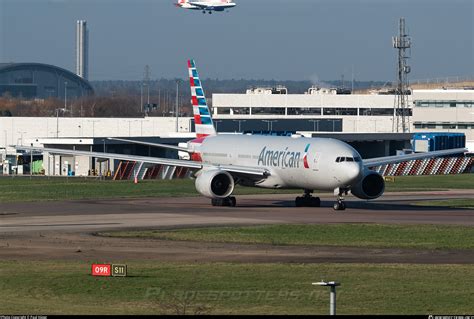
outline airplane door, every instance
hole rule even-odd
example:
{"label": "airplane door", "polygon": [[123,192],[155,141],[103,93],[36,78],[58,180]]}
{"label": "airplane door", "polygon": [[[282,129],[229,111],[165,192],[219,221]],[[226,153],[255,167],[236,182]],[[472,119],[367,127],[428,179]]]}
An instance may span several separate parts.
{"label": "airplane door", "polygon": [[320,166],[321,154],[322,153],[316,152],[318,153],[314,154],[313,161],[311,168],[316,171],[319,171]]}

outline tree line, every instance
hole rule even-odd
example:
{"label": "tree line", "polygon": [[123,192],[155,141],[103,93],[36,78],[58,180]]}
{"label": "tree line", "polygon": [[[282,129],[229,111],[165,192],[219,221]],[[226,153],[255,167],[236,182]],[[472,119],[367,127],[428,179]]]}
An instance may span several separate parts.
{"label": "tree line", "polygon": [[[63,117],[138,117],[146,115],[151,116],[175,116],[176,104],[177,103],[180,116],[192,116],[192,110],[189,84],[188,80],[172,79],[160,79],[147,82],[139,81],[94,81],[90,82],[95,91],[95,95],[69,100],[65,106],[64,101],[56,98],[38,99],[30,99],[14,98],[5,93],[0,99],[0,116]],[[301,94],[307,91],[313,84],[309,81],[243,80],[230,80],[206,79],[203,82],[205,92],[208,99],[208,104],[212,106],[212,93],[245,93],[248,88],[257,87],[270,87],[283,86],[288,89],[288,94]],[[362,89],[382,86],[383,82],[366,81],[366,82],[357,81],[353,83],[355,89]],[[326,81],[324,86],[341,87],[341,81]]]}

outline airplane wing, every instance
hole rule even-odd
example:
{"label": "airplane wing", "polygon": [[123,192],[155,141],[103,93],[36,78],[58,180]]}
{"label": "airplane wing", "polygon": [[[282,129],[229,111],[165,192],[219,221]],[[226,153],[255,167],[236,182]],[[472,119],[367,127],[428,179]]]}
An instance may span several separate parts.
{"label": "airplane wing", "polygon": [[459,148],[457,149],[453,149],[420,153],[401,155],[390,156],[366,159],[363,160],[363,164],[366,168],[373,167],[381,165],[398,163],[413,160],[429,158],[438,157],[449,155],[458,154],[466,152],[467,150],[463,148]]}
{"label": "airplane wing", "polygon": [[95,152],[85,151],[50,148],[31,147],[21,146],[15,147],[20,150],[37,151],[48,152],[54,154],[61,154],[81,156],[87,156],[99,158],[108,158],[120,160],[140,162],[173,166],[185,167],[197,170],[214,168],[224,170],[232,174],[251,176],[261,178],[265,178],[270,175],[270,171],[263,168],[232,165],[216,165],[186,160],[141,156],[123,154],[111,153]]}
{"label": "airplane wing", "polygon": [[191,153],[193,153],[185,147],[181,147],[172,145],[156,143],[146,142],[134,140],[118,138],[112,138],[110,137],[106,139],[117,141],[120,141],[130,143],[144,145],[162,148],[172,149],[184,152]]}

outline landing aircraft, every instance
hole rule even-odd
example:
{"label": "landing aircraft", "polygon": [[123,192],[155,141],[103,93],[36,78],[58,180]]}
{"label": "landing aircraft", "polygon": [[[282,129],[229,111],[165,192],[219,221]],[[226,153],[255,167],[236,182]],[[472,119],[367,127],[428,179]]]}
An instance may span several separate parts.
{"label": "landing aircraft", "polygon": [[219,0],[197,1],[184,0],[180,0],[174,5],[181,8],[195,10],[200,10],[204,13],[208,12],[210,15],[214,11],[223,11],[235,7],[236,3],[232,2],[232,0]]}
{"label": "landing aircraft", "polygon": [[355,196],[362,199],[374,199],[380,197],[385,191],[384,177],[369,168],[375,166],[413,160],[463,153],[466,149],[455,149],[423,153],[366,159],[362,159],[360,155],[353,147],[342,141],[330,138],[309,138],[298,135],[290,136],[273,136],[234,134],[217,134],[213,122],[194,60],[188,60],[188,67],[196,134],[196,138],[188,142],[186,147],[174,146],[115,138],[111,139],[177,150],[189,154],[190,160],[162,158],[109,153],[92,152],[46,148],[18,147],[22,149],[40,150],[58,154],[83,155],[99,158],[111,158],[121,160],[186,167],[194,171],[195,185],[198,192],[204,196],[210,198],[213,206],[236,206],[236,199],[232,194],[236,183],[245,186],[279,189],[304,189],[304,195],[295,198],[295,206],[320,207],[320,199],[311,195],[314,190],[325,191],[333,191],[337,199],[333,206],[335,210],[345,210],[344,196],[350,192]]}

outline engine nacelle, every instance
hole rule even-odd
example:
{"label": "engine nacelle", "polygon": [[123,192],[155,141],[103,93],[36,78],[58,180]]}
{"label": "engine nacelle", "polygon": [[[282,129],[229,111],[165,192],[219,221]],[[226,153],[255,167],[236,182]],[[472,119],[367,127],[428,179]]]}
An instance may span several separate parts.
{"label": "engine nacelle", "polygon": [[384,192],[385,186],[385,182],[382,176],[376,172],[369,170],[364,171],[364,176],[358,184],[351,188],[351,193],[355,196],[361,199],[374,199],[380,197]]}
{"label": "engine nacelle", "polygon": [[203,170],[198,173],[195,183],[196,190],[201,194],[209,198],[225,198],[232,194],[234,187],[234,179],[228,172],[218,169],[212,170]]}

